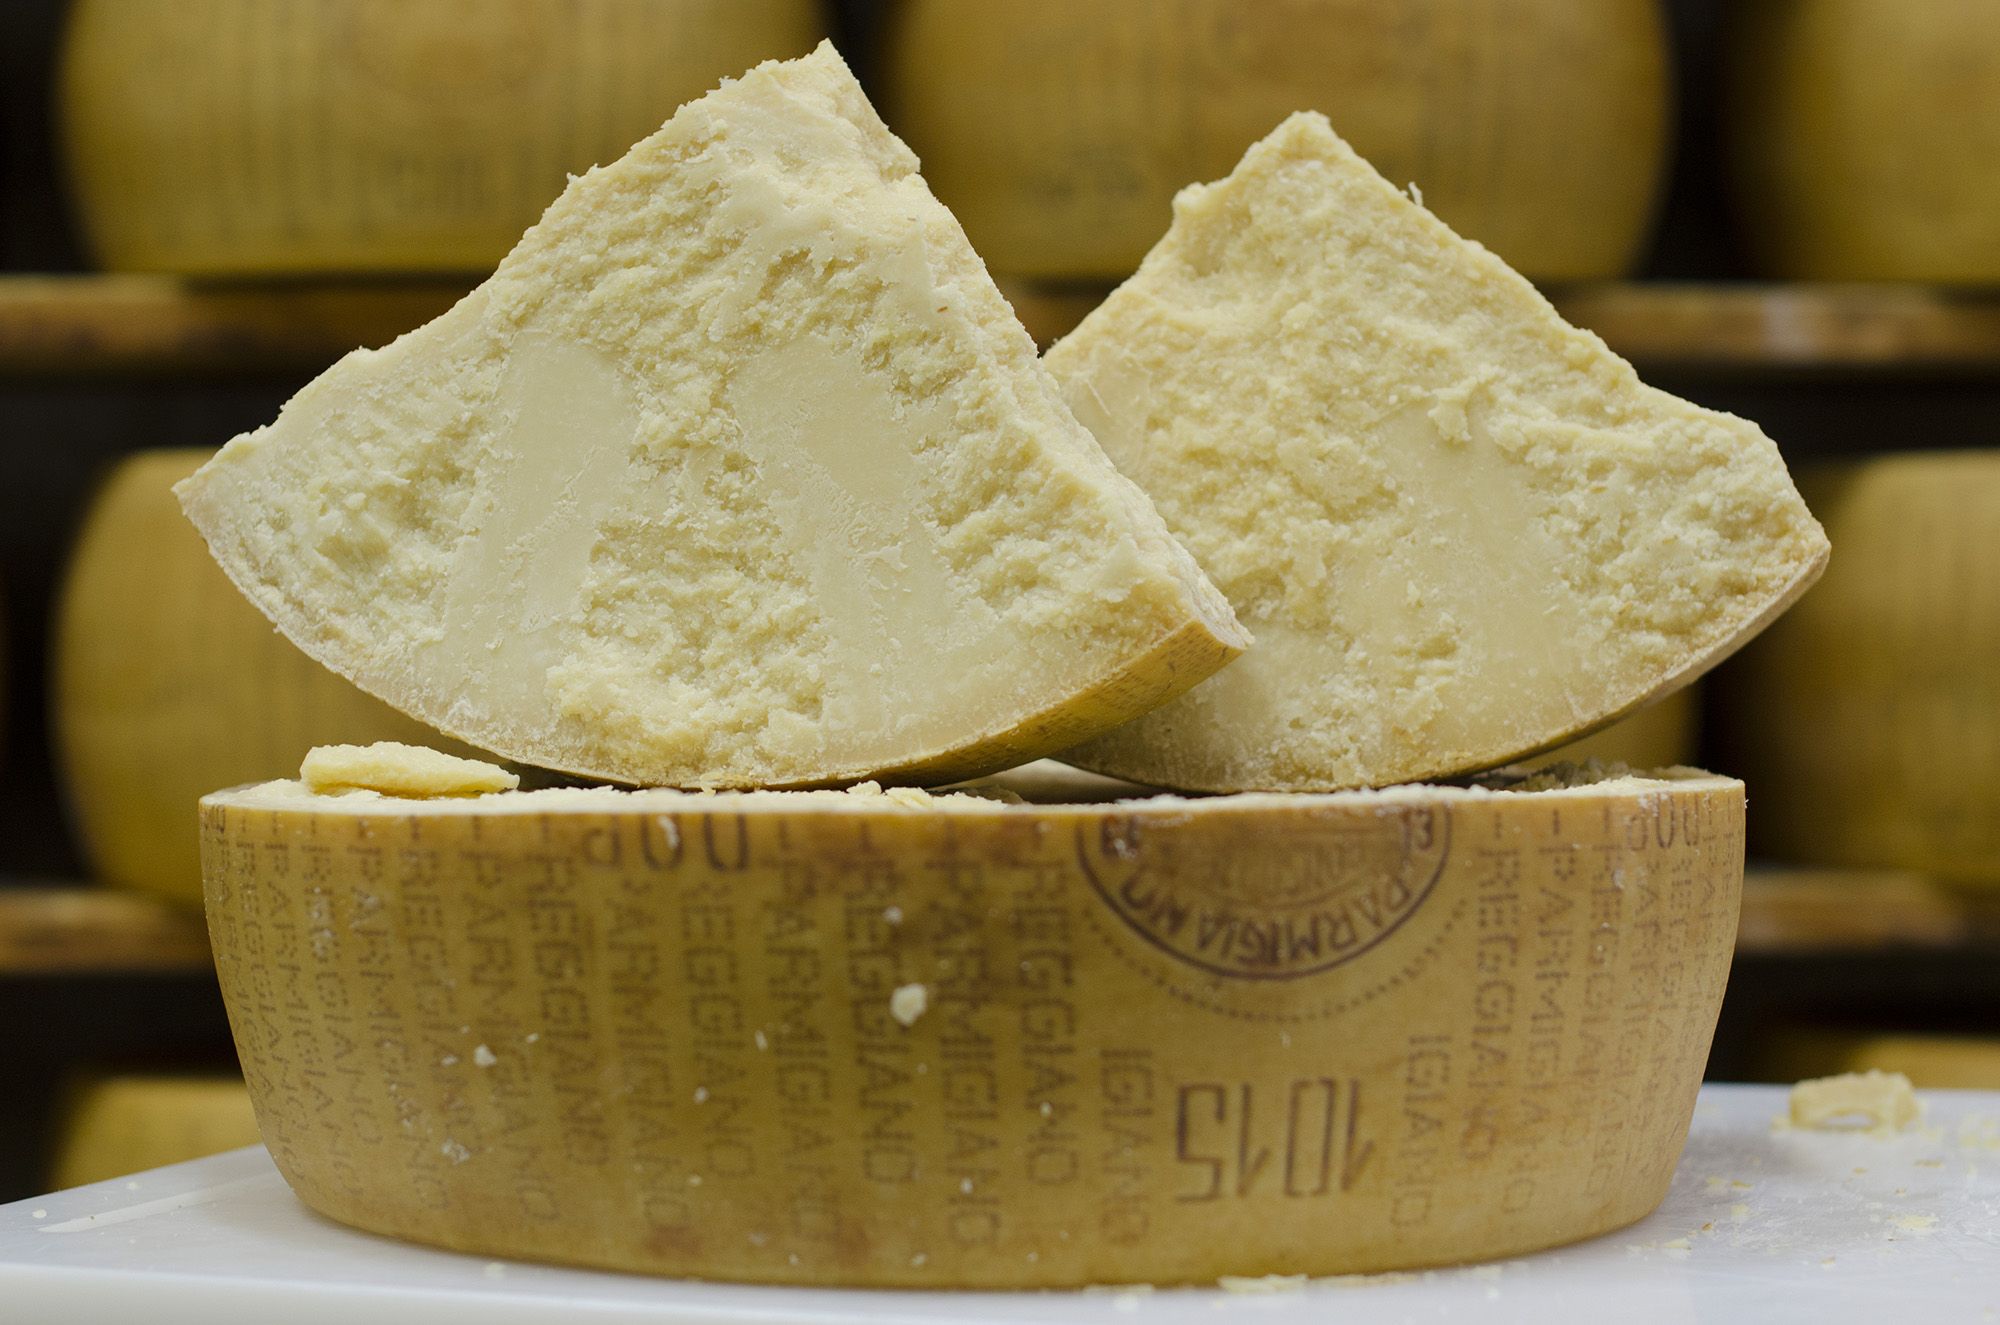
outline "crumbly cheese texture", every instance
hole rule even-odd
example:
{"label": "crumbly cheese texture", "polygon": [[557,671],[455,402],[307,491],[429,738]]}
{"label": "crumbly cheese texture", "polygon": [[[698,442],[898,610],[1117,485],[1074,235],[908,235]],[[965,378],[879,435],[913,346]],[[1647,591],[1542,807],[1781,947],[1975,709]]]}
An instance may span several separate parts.
{"label": "crumbly cheese texture", "polygon": [[1866,1071],[1800,1081],[1793,1086],[1789,1096],[1789,1123],[1800,1128],[1827,1128],[1841,1119],[1859,1116],[1869,1120],[1872,1131],[1885,1134],[1902,1129],[1918,1119],[1921,1110],[1909,1078],[1901,1072]]}
{"label": "crumbly cheese texture", "polygon": [[1222,666],[1247,642],[1225,602],[1066,408],[983,266],[829,45],[800,61],[767,63],[688,106],[619,161],[575,180],[486,282],[445,316],[382,350],[353,353],[291,400],[274,424],[238,438],[177,491],[236,584],[309,654],[430,725],[518,761],[621,781],[675,785],[807,785],[879,774],[950,781],[1049,752],[1142,713]]}
{"label": "crumbly cheese texture", "polygon": [[519,775],[489,762],[453,756],[430,748],[383,740],[367,745],[338,744],[312,748],[301,763],[300,781],[314,792],[360,789],[401,797],[472,796],[512,790],[520,787]]}
{"label": "crumbly cheese texture", "polygon": [[1257,638],[1243,660],[1173,703],[1064,756],[1087,768],[1189,789],[1330,789],[1447,776],[1519,758],[1588,731],[1696,677],[1769,621],[1817,577],[1829,550],[1771,442],[1753,425],[1650,389],[1594,335],[1567,325],[1526,281],[1381,179],[1317,114],[1296,114],[1254,147],[1227,180],[1181,192],[1171,229],[1134,276],[1045,357],[1071,406],[1123,471],[1142,485]]}

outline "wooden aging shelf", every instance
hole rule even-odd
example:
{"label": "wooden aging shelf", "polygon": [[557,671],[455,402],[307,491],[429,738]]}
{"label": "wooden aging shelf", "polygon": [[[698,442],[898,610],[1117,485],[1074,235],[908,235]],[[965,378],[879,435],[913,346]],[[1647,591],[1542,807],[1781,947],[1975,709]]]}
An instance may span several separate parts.
{"label": "wooden aging shelf", "polygon": [[[1597,332],[1616,352],[1646,370],[1716,376],[1825,374],[2000,376],[2000,292],[1956,292],[1908,285],[1607,283],[1552,289],[1549,297],[1568,320]],[[1034,287],[1002,281],[1002,285],[1028,329],[1044,345],[1070,330],[1108,291],[1089,287]]]}
{"label": "wooden aging shelf", "polygon": [[[385,282],[206,284],[149,276],[0,277],[0,378],[161,374],[231,376],[314,371],[356,346],[379,346],[442,312],[471,285],[472,277]],[[1601,334],[1613,349],[1646,369],[1720,375],[1787,373],[2000,376],[2000,292],[1954,292],[1914,286],[1612,283],[1558,289],[1551,294],[1564,316]],[[1047,288],[1002,281],[1023,320],[1043,344],[1069,329],[1103,297],[1103,288]]]}
{"label": "wooden aging shelf", "polygon": [[213,966],[202,916],[140,895],[84,886],[20,886],[0,888],[0,977],[148,974],[176,975],[205,973]]}

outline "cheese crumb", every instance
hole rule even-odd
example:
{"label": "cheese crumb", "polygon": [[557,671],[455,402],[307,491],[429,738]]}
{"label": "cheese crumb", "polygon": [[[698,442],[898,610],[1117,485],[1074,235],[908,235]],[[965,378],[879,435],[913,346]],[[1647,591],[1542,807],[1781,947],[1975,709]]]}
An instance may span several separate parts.
{"label": "cheese crumb", "polygon": [[315,747],[306,756],[300,768],[300,779],[314,792],[365,790],[398,797],[468,796],[518,789],[519,776],[495,764],[449,755],[433,749],[382,740],[367,746],[333,745]]}
{"label": "cheese crumb", "polygon": [[891,994],[890,1007],[892,1016],[905,1027],[911,1026],[928,1008],[928,992],[926,986],[920,983],[911,983],[899,987]]}
{"label": "cheese crumb", "polygon": [[1907,1075],[1872,1070],[1864,1074],[1854,1073],[1801,1081],[1792,1087],[1789,1100],[1789,1122],[1796,1127],[1840,1131],[1838,1121],[1860,1115],[1870,1121],[1869,1133],[1883,1136],[1907,1126],[1918,1118],[1921,1110]]}
{"label": "cheese crumb", "polygon": [[1306,1274],[1285,1275],[1271,1274],[1257,1277],[1233,1276],[1225,1275],[1218,1278],[1217,1283],[1225,1292],[1241,1294],[1284,1293],[1301,1291],[1309,1281]]}
{"label": "cheese crumb", "polygon": [[488,1068],[493,1066],[498,1062],[498,1058],[489,1047],[483,1044],[474,1047],[472,1054],[473,1062],[481,1068]]}

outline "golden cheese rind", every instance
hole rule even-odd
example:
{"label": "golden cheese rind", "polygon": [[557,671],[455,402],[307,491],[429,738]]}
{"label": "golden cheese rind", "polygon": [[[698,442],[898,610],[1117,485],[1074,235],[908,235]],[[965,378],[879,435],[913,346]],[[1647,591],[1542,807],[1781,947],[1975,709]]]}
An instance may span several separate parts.
{"label": "golden cheese rind", "polygon": [[1685,1136],[1730,958],[1742,865],[1742,784],[1694,771],[1608,779],[1562,770],[1498,789],[1414,787],[1364,793],[1038,804],[969,795],[551,790],[436,803],[312,795],[293,783],[215,794],[202,803],[209,914],[222,987],[267,1144],[290,1184],[314,1209],[353,1226],[459,1250],[662,1274],[790,1283],[997,1288],[1371,1271],[1515,1254],[1600,1233],[1643,1217],[1664,1194]]}
{"label": "golden cheese rind", "polygon": [[482,0],[467,6],[340,0],[298,8],[187,0],[164,7],[80,0],[68,12],[55,94],[64,165],[84,237],[101,266],[213,278],[483,271],[498,261],[573,173],[610,159],[683,102],[759,59],[806,52],[826,31],[818,0],[596,0]]}
{"label": "golden cheese rind", "polygon": [[2000,450],[1895,454],[1815,467],[1802,473],[1802,485],[1844,553],[1815,592],[1716,678],[1715,689],[1725,756],[1761,792],[1753,836],[1759,852],[1780,860],[1921,871],[1969,885],[2000,887],[2000,540]]}
{"label": "golden cheese rind", "polygon": [[1257,639],[1242,660],[1177,700],[1063,757],[1138,781],[1200,790],[1333,789],[1454,776],[1561,745],[1693,680],[1783,610],[1821,573],[1828,547],[1771,441],[1752,424],[1650,389],[1594,335],[1568,325],[1528,282],[1387,183],[1315,114],[1296,114],[1251,148],[1229,178],[1180,193],[1172,228],[1133,276],[1045,356],[1068,401],[1117,464],[1146,490]]}

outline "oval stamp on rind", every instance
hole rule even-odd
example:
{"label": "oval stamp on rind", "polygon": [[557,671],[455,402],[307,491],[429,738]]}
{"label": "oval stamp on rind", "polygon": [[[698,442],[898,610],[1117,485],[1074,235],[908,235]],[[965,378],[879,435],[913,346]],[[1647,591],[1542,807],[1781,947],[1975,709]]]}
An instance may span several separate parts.
{"label": "oval stamp on rind", "polygon": [[1449,854],[1450,814],[1443,806],[1417,806],[1390,812],[1374,822],[1356,823],[1352,816],[1304,817],[1294,830],[1275,838],[1246,819],[1240,851],[1176,852],[1162,840],[1173,828],[1144,828],[1136,816],[1112,816],[1077,828],[1078,864],[1101,900],[1131,934],[1187,966],[1223,981],[1286,982],[1320,974],[1354,961],[1384,944],[1422,905],[1441,875]]}

